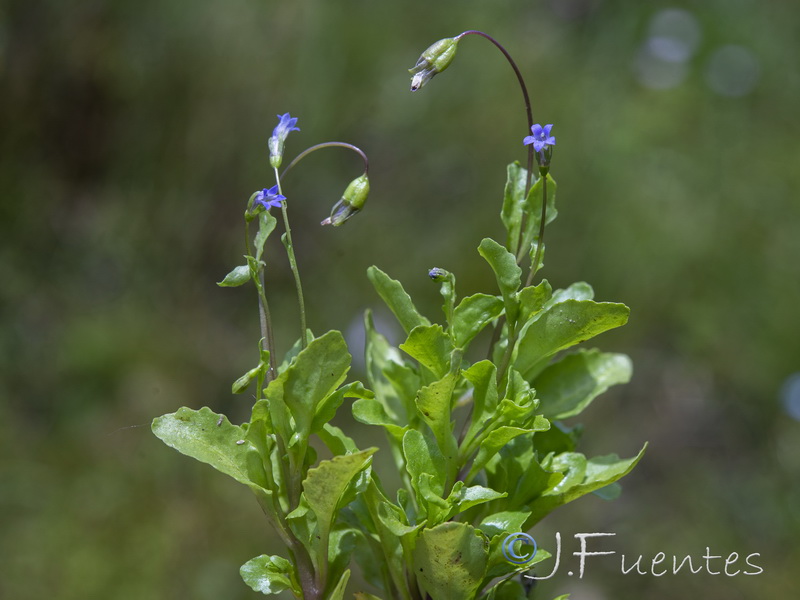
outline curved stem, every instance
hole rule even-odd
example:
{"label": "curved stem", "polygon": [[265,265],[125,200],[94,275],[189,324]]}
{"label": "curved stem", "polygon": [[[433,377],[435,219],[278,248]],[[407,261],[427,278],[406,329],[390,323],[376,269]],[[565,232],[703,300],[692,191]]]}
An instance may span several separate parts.
{"label": "curved stem", "polygon": [[[528,131],[533,127],[533,121],[531,103],[526,84],[519,68],[507,50],[493,37],[483,32],[476,30],[468,30],[456,36],[455,40],[458,41],[463,37],[470,35],[478,35],[488,40],[493,44],[501,51],[512,68],[518,80],[523,95],[528,123]],[[526,198],[531,187],[534,152],[532,145],[528,145],[527,168],[527,173],[524,199]],[[524,231],[524,224],[520,231]]]}
{"label": "curved stem", "polygon": [[315,145],[308,148],[295,157],[284,170],[280,177],[282,178],[301,160],[310,154],[317,150],[328,147],[341,147],[349,149],[360,155],[364,163],[364,170],[365,174],[368,174],[369,164],[368,158],[364,152],[358,147],[348,143],[335,141],[331,141]]}
{"label": "curved stem", "polygon": [[[307,348],[306,323],[306,319],[304,299],[300,277],[294,252],[286,202],[282,202],[281,207],[285,230],[284,245],[287,251],[291,269],[294,276],[300,314],[301,338],[301,349]],[[283,195],[281,187],[281,179],[276,167],[274,171],[279,194]]]}

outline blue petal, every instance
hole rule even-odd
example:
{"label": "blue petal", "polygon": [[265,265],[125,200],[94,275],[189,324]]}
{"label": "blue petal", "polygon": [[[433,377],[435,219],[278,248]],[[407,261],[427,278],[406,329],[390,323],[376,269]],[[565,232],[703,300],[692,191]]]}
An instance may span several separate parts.
{"label": "blue petal", "polygon": [[536,152],[540,152],[545,146],[545,142],[540,140],[537,140],[533,142],[534,149]]}
{"label": "blue petal", "polygon": [[550,136],[550,132],[553,126],[553,124],[548,124],[543,128],[544,136],[544,137],[548,137]]}
{"label": "blue petal", "polygon": [[550,145],[556,145],[556,138],[553,136],[551,136],[545,140],[545,144]]}
{"label": "blue petal", "polygon": [[528,136],[524,138],[523,143],[525,145],[527,145],[535,143],[536,139],[534,136]]}
{"label": "blue petal", "polygon": [[540,124],[536,124],[531,127],[531,131],[533,135],[534,136],[538,138],[541,137],[542,133],[542,127]]}

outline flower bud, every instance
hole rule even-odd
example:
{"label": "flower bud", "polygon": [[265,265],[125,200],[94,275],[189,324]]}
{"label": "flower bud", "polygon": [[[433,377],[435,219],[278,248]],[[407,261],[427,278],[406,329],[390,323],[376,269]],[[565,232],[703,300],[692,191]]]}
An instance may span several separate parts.
{"label": "flower bud", "polygon": [[451,63],[456,53],[458,41],[454,38],[446,38],[436,42],[424,51],[413,68],[408,70],[412,75],[411,91],[416,91],[424,85],[435,75],[445,70]]}
{"label": "flower bud", "polygon": [[436,267],[429,270],[428,274],[431,279],[436,282],[442,282],[447,280],[451,274],[444,269]]}
{"label": "flower bud", "polygon": [[349,183],[342,197],[334,206],[330,216],[321,222],[321,225],[329,225],[338,226],[342,224],[362,209],[365,203],[369,193],[369,182],[367,174],[365,173]]}

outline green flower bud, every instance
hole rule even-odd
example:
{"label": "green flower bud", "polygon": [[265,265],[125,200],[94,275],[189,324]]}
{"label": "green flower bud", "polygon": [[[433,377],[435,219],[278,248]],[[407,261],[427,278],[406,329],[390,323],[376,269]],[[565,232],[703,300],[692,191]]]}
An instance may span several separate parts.
{"label": "green flower bud", "polygon": [[411,87],[411,91],[416,91],[424,85],[435,75],[445,70],[451,63],[456,53],[458,41],[454,38],[446,38],[436,42],[424,51],[415,65],[409,72],[413,75]]}
{"label": "green flower bud", "polygon": [[436,282],[443,282],[448,280],[452,275],[451,273],[441,268],[435,267],[429,270],[428,274],[431,279]]}
{"label": "green flower bud", "polygon": [[342,197],[334,206],[330,216],[321,222],[321,225],[329,225],[338,226],[342,224],[362,209],[365,203],[369,193],[369,182],[367,174],[365,173],[349,183]]}

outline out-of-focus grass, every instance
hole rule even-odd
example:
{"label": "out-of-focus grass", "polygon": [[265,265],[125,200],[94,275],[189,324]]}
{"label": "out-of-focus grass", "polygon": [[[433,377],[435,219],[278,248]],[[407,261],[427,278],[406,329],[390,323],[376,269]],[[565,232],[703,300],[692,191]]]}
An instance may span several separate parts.
{"label": "out-of-focus grass", "polygon": [[[456,272],[461,293],[491,289],[491,275],[474,251],[482,236],[500,234],[499,207],[506,162],[524,158],[525,119],[512,73],[495,50],[479,38],[463,40],[454,65],[417,94],[409,94],[406,70],[430,42],[472,27],[487,30],[505,43],[529,78],[536,121],[555,123],[560,219],[549,229],[546,275],[556,286],[588,279],[602,299],[624,301],[633,308],[630,325],[599,340],[602,347],[631,353],[637,369],[633,384],[600,400],[585,417],[588,449],[630,455],[648,438],[652,447],[615,504],[586,499],[556,515],[541,532],[618,531],[618,548],[632,554],[762,552],[763,576],[622,577],[611,568],[590,573],[582,583],[562,577],[549,584],[554,595],[582,585],[598,598],[791,597],[798,554],[798,425],[781,411],[777,393],[786,376],[800,369],[798,327],[798,119],[798,7],[715,1],[689,7],[700,34],[678,84],[662,90],[643,85],[642,58],[654,15],[670,5],[573,0],[556,2],[305,2],[147,0],[139,3],[71,2],[12,2],[0,10],[0,315],[0,598],[255,598],[238,580],[237,565],[262,552],[281,552],[246,490],[162,446],[149,432],[150,418],[178,407],[208,405],[243,419],[249,399],[231,397],[228,384],[253,362],[257,328],[253,290],[221,290],[213,284],[241,259],[241,212],[251,191],[271,184],[265,145],[278,113],[292,111],[302,130],[288,140],[289,153],[325,139],[340,139],[361,145],[371,156],[372,196],[364,212],[337,231],[316,226],[360,167],[356,157],[332,151],[315,155],[285,181],[313,329],[349,328],[365,307],[379,305],[363,273],[374,262],[401,280],[431,317],[441,302],[425,271],[434,264]],[[759,77],[752,91],[740,97],[722,97],[707,84],[717,51],[727,45],[742,46],[757,59]],[[291,276],[277,244],[270,249],[270,292],[279,345],[286,349],[296,335]]]}

